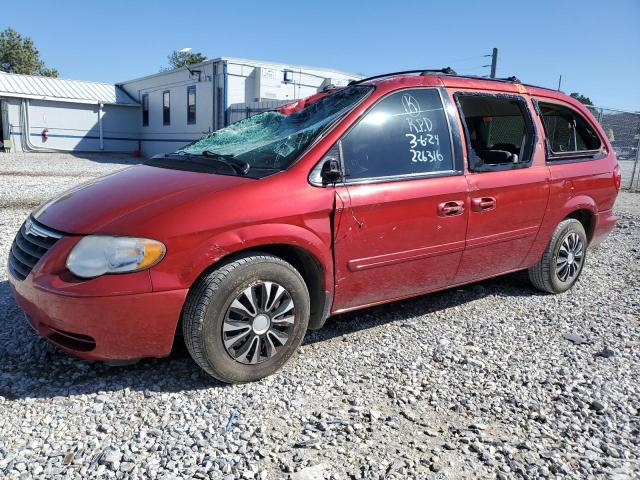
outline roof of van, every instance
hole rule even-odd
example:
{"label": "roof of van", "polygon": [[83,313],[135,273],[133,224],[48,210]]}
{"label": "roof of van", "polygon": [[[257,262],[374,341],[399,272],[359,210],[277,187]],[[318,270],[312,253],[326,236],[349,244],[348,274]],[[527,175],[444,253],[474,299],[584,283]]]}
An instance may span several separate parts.
{"label": "roof of van", "polygon": [[350,84],[371,84],[385,88],[390,91],[395,89],[420,86],[443,87],[457,89],[468,89],[472,91],[481,91],[527,95],[544,98],[550,100],[556,100],[570,105],[588,117],[592,118],[593,124],[597,124],[592,111],[576,99],[560,91],[522,83],[514,77],[506,79],[494,79],[483,77],[466,76],[449,73],[445,73],[429,71],[413,71],[393,73],[366,78]]}
{"label": "roof of van", "polygon": [[417,71],[391,73],[363,79],[354,83],[363,83],[381,85],[387,84],[396,86],[400,84],[411,85],[422,85],[441,86],[453,88],[464,88],[480,90],[502,91],[506,93],[529,94],[551,98],[556,98],[565,100],[570,99],[574,104],[574,99],[560,91],[522,83],[516,77],[494,79],[483,77],[458,75],[454,73],[443,73],[439,71]]}

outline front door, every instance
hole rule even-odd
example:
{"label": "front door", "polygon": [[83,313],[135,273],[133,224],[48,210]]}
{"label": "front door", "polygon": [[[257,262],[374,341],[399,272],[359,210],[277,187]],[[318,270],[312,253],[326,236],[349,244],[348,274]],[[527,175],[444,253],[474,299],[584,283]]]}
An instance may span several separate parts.
{"label": "front door", "polygon": [[512,95],[470,94],[459,92],[456,97],[465,126],[469,170],[466,174],[469,187],[469,219],[467,233],[466,248],[454,283],[464,283],[517,269],[523,262],[532,245],[544,217],[549,197],[549,171],[545,164],[543,142],[537,134],[527,101],[524,97]]}
{"label": "front door", "polygon": [[346,181],[336,187],[336,216],[334,220],[335,290],[333,311],[342,311],[435,290],[451,284],[464,249],[468,213],[467,202],[467,186],[460,163],[455,161],[448,119],[443,107],[440,91],[434,88],[419,88],[396,91],[379,100],[341,140],[338,145]]}

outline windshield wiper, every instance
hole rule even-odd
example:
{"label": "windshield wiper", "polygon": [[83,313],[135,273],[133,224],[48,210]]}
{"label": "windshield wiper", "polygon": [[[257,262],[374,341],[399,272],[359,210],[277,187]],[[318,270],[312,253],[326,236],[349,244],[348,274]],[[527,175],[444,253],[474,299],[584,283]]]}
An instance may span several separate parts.
{"label": "windshield wiper", "polygon": [[201,152],[203,156],[213,158],[222,162],[230,166],[238,173],[242,175],[247,175],[250,169],[250,165],[246,162],[237,159],[232,155],[220,154],[209,150],[205,150]]}

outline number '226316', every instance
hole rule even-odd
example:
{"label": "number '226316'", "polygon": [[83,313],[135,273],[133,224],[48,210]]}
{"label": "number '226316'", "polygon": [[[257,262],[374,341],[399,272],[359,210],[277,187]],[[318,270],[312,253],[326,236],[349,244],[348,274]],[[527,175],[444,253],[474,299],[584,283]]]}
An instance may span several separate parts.
{"label": "number '226316'", "polygon": [[412,156],[411,162],[443,162],[443,155],[437,150],[418,150],[410,149]]}

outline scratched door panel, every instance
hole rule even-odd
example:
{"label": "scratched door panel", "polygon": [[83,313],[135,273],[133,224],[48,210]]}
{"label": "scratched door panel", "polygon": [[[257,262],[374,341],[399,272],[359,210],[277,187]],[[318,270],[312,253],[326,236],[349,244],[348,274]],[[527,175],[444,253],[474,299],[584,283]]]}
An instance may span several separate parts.
{"label": "scratched door panel", "polygon": [[477,211],[470,211],[467,235],[467,247],[454,283],[462,283],[495,275],[515,269],[522,263],[533,243],[545,214],[549,195],[548,170],[543,164],[524,169],[494,172],[467,173],[470,199],[490,197],[495,199],[495,207],[489,210]]}
{"label": "scratched door panel", "polygon": [[[459,264],[464,246],[468,211],[466,207],[467,195],[467,184],[463,175],[364,185],[337,188],[338,204],[343,203],[336,213],[335,265],[336,275],[334,310],[340,311],[431,291],[450,285]],[[440,204],[450,201],[460,201],[464,206],[459,213],[449,216],[441,216],[438,212]]]}

